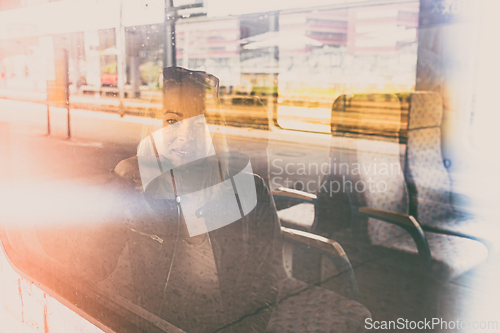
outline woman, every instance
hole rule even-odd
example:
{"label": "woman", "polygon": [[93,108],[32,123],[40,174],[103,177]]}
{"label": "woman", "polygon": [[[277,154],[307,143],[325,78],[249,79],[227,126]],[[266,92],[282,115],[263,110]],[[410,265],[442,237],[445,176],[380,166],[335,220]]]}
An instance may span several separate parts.
{"label": "woman", "polygon": [[[252,190],[256,195],[256,204],[250,206],[245,204],[246,193],[235,187],[236,176],[243,174],[249,158],[239,155],[228,155],[223,135],[211,135],[206,122],[207,88],[217,95],[218,79],[201,72],[194,72],[179,68],[167,68],[164,72],[164,128],[145,137],[138,149],[138,155],[118,163],[114,172],[129,185],[129,192],[133,199],[128,201],[127,208],[130,213],[128,245],[130,253],[134,301],[144,309],[187,332],[264,332],[271,313],[269,306],[277,297],[277,281],[285,276],[280,265],[281,247],[278,241],[279,225],[273,201],[262,179],[252,175]],[[236,209],[230,207],[227,194],[237,192],[236,199],[239,218],[229,217]],[[194,205],[192,212],[202,222],[193,225],[189,210]],[[184,198],[191,198],[191,206],[185,206]],[[199,225],[206,226],[205,232],[200,232]],[[223,118],[218,116],[219,125]]]}

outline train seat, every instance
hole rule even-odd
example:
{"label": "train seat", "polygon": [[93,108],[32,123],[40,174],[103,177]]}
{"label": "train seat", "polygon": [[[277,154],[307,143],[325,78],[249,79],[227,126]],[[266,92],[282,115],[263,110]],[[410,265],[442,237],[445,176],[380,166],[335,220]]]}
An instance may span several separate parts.
{"label": "train seat", "polygon": [[345,149],[341,155],[341,162],[349,167],[340,169],[353,185],[347,189],[352,213],[352,227],[357,240],[363,240],[373,254],[373,246],[381,249],[380,254],[391,260],[395,259],[403,266],[424,268],[420,271],[443,280],[448,280],[474,267],[487,259],[487,248],[482,244],[474,240],[442,234],[423,231],[418,221],[409,214],[408,194],[400,164],[399,145],[392,145],[393,152],[382,150],[376,141],[361,139],[345,139]]}
{"label": "train seat", "polygon": [[[336,150],[344,135],[356,133],[359,137],[381,137],[388,141],[398,137],[402,120],[401,104],[398,97],[393,94],[380,93],[382,94],[343,94],[337,97],[332,105],[331,116],[331,132],[332,136],[331,165],[335,165],[338,158]],[[288,199],[301,202],[293,206],[279,210],[278,215],[282,224],[287,227],[294,228],[320,234],[328,235],[333,227],[329,224],[334,223],[329,215],[331,211],[330,206],[335,205],[332,200],[341,200],[342,193],[337,193],[336,198],[331,198],[331,191],[327,194],[318,192],[314,195],[301,195],[300,192],[288,189],[279,188],[272,194],[278,199]],[[322,181],[331,180],[332,177],[325,176]],[[342,211],[342,207],[336,207],[334,211],[338,213],[338,208]]]}
{"label": "train seat", "polygon": [[268,332],[318,332],[327,330],[333,332],[360,332],[365,331],[364,326],[365,320],[371,316],[370,313],[364,306],[357,302],[332,292],[326,289],[309,285],[295,279],[286,279],[280,283],[280,292],[275,310],[269,322],[268,327]]}
{"label": "train seat", "polygon": [[[214,247],[213,251],[224,258],[214,257],[218,261],[217,276],[222,281],[219,288],[224,301],[230,300],[233,310],[226,310],[226,316],[230,316],[231,312],[244,314],[240,319],[232,320],[218,331],[223,332],[236,332],[247,331],[249,327],[260,332],[267,324],[267,332],[314,331],[320,328],[330,331],[343,332],[364,331],[364,320],[372,316],[367,308],[358,302],[357,286],[352,267],[345,253],[340,245],[332,240],[305,232],[281,227],[279,234],[272,230],[279,228],[279,221],[275,212],[275,207],[262,177],[254,176],[259,200],[256,207],[245,219],[210,233],[210,242]],[[335,291],[301,282],[286,270],[285,255],[281,255],[284,248],[294,251],[295,247],[303,245],[314,248],[333,263],[340,275],[348,280],[349,288]],[[143,193],[134,189],[136,184],[127,181],[130,186],[129,208],[134,206]],[[120,180],[126,181],[127,175],[132,178],[136,172],[117,167],[115,171]],[[170,323],[176,324],[176,317],[167,312],[165,319]],[[271,243],[277,254],[273,261],[269,262]],[[246,222],[249,236],[243,237],[240,229]],[[190,256],[181,261],[186,261],[195,268],[196,262]],[[242,253],[241,248],[247,249],[244,257],[237,255]],[[132,169],[137,168],[136,163],[127,163]],[[144,281],[144,271],[139,280]],[[254,224],[247,221],[261,221]],[[149,239],[145,239],[150,243],[155,243]],[[298,197],[301,192],[295,191]],[[267,249],[262,250],[264,243]],[[268,288],[268,294],[264,291]]]}
{"label": "train seat", "polygon": [[279,210],[278,211],[278,216],[282,225],[287,227],[310,232],[314,232],[317,220],[316,215],[318,199],[316,195],[281,187],[272,192],[275,199],[285,199],[300,202],[293,206]]}
{"label": "train seat", "polygon": [[443,104],[440,94],[433,92],[415,92],[410,95],[409,119],[407,125],[408,140],[406,154],[406,161],[405,176],[409,191],[410,199],[410,213],[414,215],[425,230],[451,235],[456,235],[477,240],[483,243],[488,247],[490,255],[498,252],[500,248],[500,224],[490,221],[469,216],[454,209],[451,198],[451,181],[443,159],[441,147],[441,129],[443,113]]}

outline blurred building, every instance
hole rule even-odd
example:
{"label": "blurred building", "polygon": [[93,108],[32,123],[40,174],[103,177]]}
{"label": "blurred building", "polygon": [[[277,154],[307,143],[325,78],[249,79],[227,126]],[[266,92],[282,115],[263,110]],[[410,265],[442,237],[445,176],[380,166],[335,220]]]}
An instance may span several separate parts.
{"label": "blurred building", "polygon": [[[347,91],[394,91],[409,90],[414,86],[419,2],[344,8],[340,5],[331,4],[330,8],[293,10],[219,17],[195,17],[178,20],[176,25],[177,37],[177,64],[190,69],[207,71],[219,77],[227,92],[266,94],[279,93],[283,100],[331,100],[338,94]],[[83,2],[28,0],[9,0],[0,5],[0,88],[44,90],[46,81],[52,76],[51,62],[55,47],[64,47],[68,53],[68,68],[72,94],[83,93],[116,95],[121,81],[127,97],[145,96],[149,98],[160,92],[163,51],[163,1],[104,0]],[[56,44],[52,37],[57,35],[59,40]]]}
{"label": "blurred building", "polygon": [[216,73],[222,83],[227,86],[234,86],[240,84],[240,19],[237,17],[228,17],[230,18],[216,19],[201,18],[190,20],[180,20],[176,26],[177,42],[177,65],[195,70],[202,70],[211,73]]}

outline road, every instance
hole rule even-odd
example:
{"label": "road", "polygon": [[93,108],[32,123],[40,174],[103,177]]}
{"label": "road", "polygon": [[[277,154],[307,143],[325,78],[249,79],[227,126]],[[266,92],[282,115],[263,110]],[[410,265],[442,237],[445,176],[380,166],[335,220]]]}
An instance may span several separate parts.
{"label": "road", "polygon": [[[8,127],[11,134],[10,145],[13,150],[15,177],[30,177],[41,174],[62,177],[67,172],[73,177],[90,177],[94,174],[111,170],[120,160],[135,155],[136,148],[143,137],[161,127],[161,120],[142,117],[128,116],[121,117],[117,114],[84,110],[70,110],[71,128],[71,139],[67,141],[67,110],[59,108],[51,107],[50,116],[51,134],[47,137],[47,113],[46,106],[42,104],[9,100],[0,100],[0,121],[4,129]],[[329,160],[330,136],[326,134],[286,131],[274,128],[269,130],[235,127],[218,129],[225,133],[230,151],[242,151],[251,157],[254,172],[262,175],[281,176],[284,183],[286,175],[290,180],[289,187],[302,178],[317,179],[319,174],[312,168],[312,173],[299,177],[296,170],[302,167],[301,163],[322,165]],[[4,138],[1,144],[4,150],[9,149]],[[272,187],[285,184],[277,180]],[[315,188],[312,183],[308,190],[315,192]],[[211,131],[218,130],[211,126]]]}

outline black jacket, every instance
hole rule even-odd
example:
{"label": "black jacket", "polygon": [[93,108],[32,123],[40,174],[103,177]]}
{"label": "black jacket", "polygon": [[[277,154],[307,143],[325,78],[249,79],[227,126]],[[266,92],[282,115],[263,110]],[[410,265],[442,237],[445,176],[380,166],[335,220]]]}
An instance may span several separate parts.
{"label": "black jacket", "polygon": [[[269,305],[276,301],[277,293],[277,281],[285,277],[281,259],[281,243],[279,223],[272,197],[262,178],[254,175],[255,186],[257,195],[257,204],[253,210],[243,218],[223,227],[208,233],[208,242],[215,265],[217,280],[215,287],[219,291],[209,290],[199,290],[191,297],[175,297],[186,294],[179,290],[171,290],[169,283],[182,288],[183,275],[178,273],[178,266],[196,264],[196,258],[189,258],[180,253],[186,247],[179,246],[179,242],[184,242],[183,221],[179,216],[175,200],[164,200],[160,202],[161,210],[142,190],[138,169],[137,156],[120,162],[115,170],[121,189],[123,208],[127,213],[126,231],[132,275],[133,301],[148,311],[189,332],[212,332],[225,327],[223,331],[246,332],[264,331],[271,313]],[[182,257],[183,263],[176,262],[176,257]],[[188,278],[185,283],[193,284],[193,280]]]}

